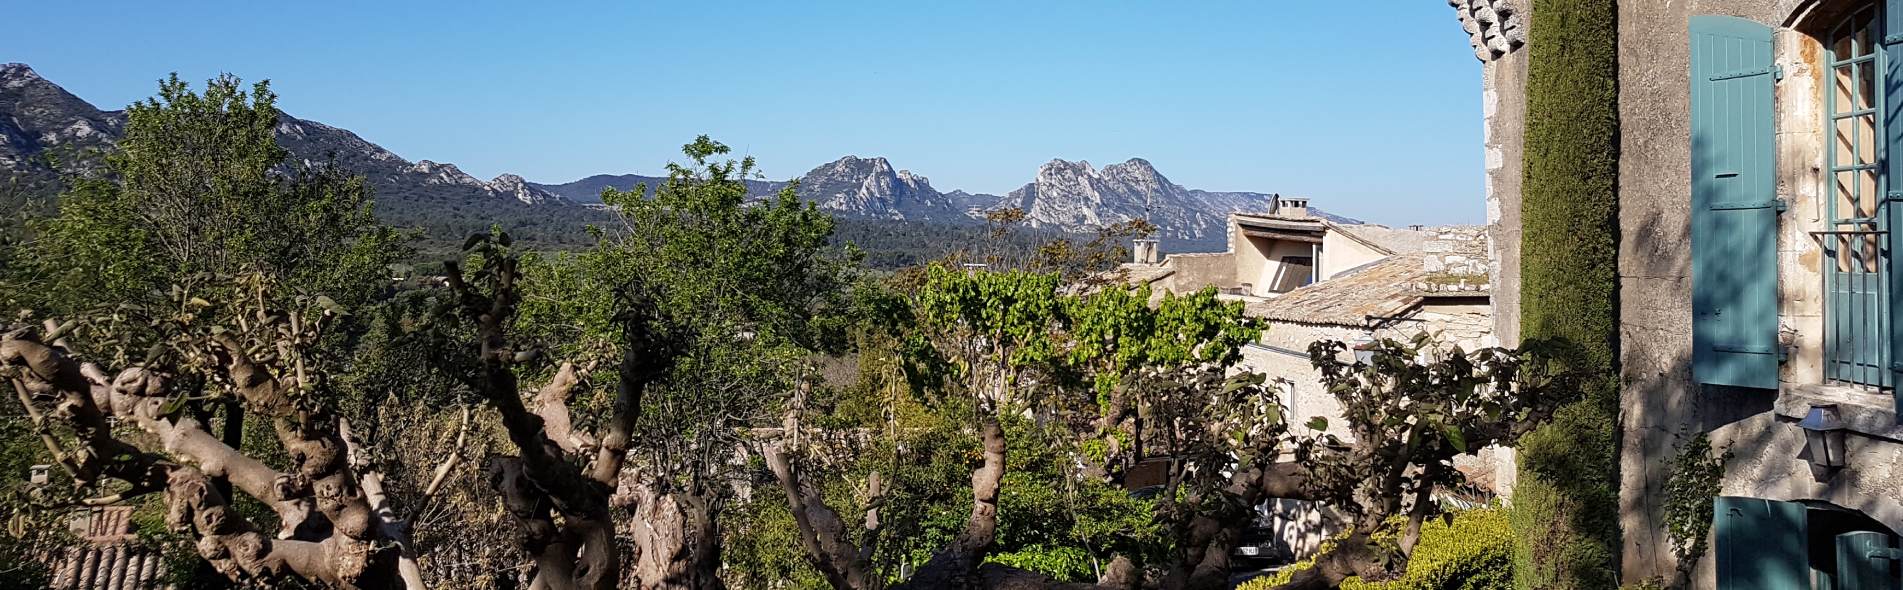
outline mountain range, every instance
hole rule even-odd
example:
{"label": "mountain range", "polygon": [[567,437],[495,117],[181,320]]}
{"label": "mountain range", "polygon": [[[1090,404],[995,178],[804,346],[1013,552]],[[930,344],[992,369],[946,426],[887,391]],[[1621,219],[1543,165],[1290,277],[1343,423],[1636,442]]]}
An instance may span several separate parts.
{"label": "mountain range", "polygon": [[[1274,195],[1248,192],[1218,192],[1189,189],[1171,182],[1142,158],[1097,169],[1087,162],[1056,159],[1041,166],[1029,183],[1003,196],[939,190],[925,176],[895,167],[885,158],[848,156],[814,168],[797,179],[797,195],[841,216],[877,220],[966,224],[982,219],[986,211],[1003,207],[1020,207],[1032,227],[1084,233],[1111,224],[1145,216],[1158,226],[1162,236],[1180,244],[1201,247],[1221,245],[1227,214],[1238,211],[1267,211],[1273,207]],[[377,196],[379,213],[388,222],[452,236],[502,221],[507,226],[557,227],[606,218],[597,205],[603,189],[631,190],[636,185],[658,186],[665,178],[629,174],[592,176],[560,184],[535,183],[510,173],[482,181],[451,164],[424,160],[411,162],[347,130],[283,114],[276,130],[280,143],[294,158],[309,162],[327,161],[365,177]],[[54,177],[47,155],[66,162],[84,162],[66,155],[109,146],[123,131],[126,112],[101,110],[42,77],[22,63],[0,64],[0,169],[28,179]],[[763,196],[781,191],[789,182],[748,181],[753,194]],[[1341,222],[1359,222],[1320,213]]]}

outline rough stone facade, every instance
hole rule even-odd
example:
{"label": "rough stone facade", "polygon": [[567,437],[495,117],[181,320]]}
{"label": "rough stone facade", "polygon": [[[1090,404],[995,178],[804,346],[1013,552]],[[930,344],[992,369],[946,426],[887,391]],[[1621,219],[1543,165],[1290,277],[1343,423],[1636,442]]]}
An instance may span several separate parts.
{"label": "rough stone facade", "polygon": [[[1903,432],[1897,428],[1892,396],[1824,382],[1822,348],[1824,311],[1820,245],[1808,232],[1826,229],[1826,191],[1822,44],[1815,35],[1860,3],[1840,0],[1627,0],[1619,3],[1620,118],[1621,122],[1619,288],[1621,399],[1621,522],[1624,533],[1623,576],[1627,582],[1672,577],[1677,567],[1663,524],[1664,489],[1670,459],[1689,438],[1703,432],[1737,457],[1726,468],[1722,494],[1787,501],[1819,501],[1863,512],[1895,530],[1903,529]],[[1693,380],[1690,224],[1691,165],[1688,19],[1694,15],[1722,15],[1750,19],[1774,28],[1774,59],[1786,74],[1776,85],[1777,194],[1790,206],[1779,218],[1779,319],[1788,360],[1781,366],[1779,391],[1702,387]],[[1526,51],[1498,56],[1484,64],[1488,205],[1493,240],[1494,302],[1498,333],[1506,343],[1516,341],[1519,306],[1519,189]],[[1813,403],[1838,403],[1851,418],[1850,467],[1824,478],[1812,473],[1798,421]],[[1708,589],[1717,583],[1710,550],[1692,571],[1694,586]]]}
{"label": "rough stone facade", "polygon": [[1497,59],[1522,46],[1526,40],[1526,19],[1514,0],[1448,0],[1448,4],[1455,10],[1464,30],[1468,33],[1477,58],[1484,62]]}
{"label": "rough stone facade", "polygon": [[1519,340],[1518,321],[1520,307],[1519,288],[1520,282],[1519,263],[1521,215],[1522,156],[1524,143],[1526,51],[1514,51],[1487,61],[1483,66],[1483,92],[1482,96],[1484,159],[1484,187],[1489,235],[1487,255],[1491,272],[1495,323],[1494,332],[1504,344],[1517,344]]}

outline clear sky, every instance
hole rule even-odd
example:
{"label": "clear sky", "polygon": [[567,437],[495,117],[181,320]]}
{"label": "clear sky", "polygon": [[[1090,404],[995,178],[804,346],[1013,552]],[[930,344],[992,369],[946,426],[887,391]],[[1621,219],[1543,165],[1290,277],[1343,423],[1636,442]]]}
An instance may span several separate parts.
{"label": "clear sky", "polygon": [[1001,194],[1030,181],[1039,165],[1054,158],[1086,159],[1099,166],[1143,156],[1175,182],[1193,188],[1305,194],[1326,210],[1387,224],[1483,222],[1480,70],[1452,11],[1442,0],[1083,2],[986,1],[774,2],[248,2],[64,2],[7,2],[0,61],[21,61],[90,102],[111,109],[154,93],[157,79],[172,71],[196,81],[227,71],[249,80],[270,78],[286,112],[352,130],[408,159],[451,162],[482,179],[510,171],[539,182],[563,182],[598,173],[656,173],[696,134],[706,133],[758,158],[769,178],[784,179],[846,154],[888,157],[896,166],[930,177],[935,188]]}

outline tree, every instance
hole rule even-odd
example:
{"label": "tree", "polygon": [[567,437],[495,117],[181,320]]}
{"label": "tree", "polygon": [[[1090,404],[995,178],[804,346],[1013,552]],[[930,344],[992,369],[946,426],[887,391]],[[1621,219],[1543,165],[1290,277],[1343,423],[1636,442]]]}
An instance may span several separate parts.
{"label": "tree", "polygon": [[[404,236],[375,222],[364,181],[325,163],[289,162],[273,135],[281,117],[267,83],[256,84],[247,93],[237,79],[226,75],[208,82],[201,95],[173,76],[161,82],[158,96],[129,106],[125,137],[102,156],[106,166],[76,168],[64,178],[56,216],[29,221],[25,241],[7,249],[6,281],[11,305],[50,317],[151,316],[177,306],[177,289],[189,285],[199,299],[229,304],[248,299],[267,307],[268,292],[323,294],[327,302],[360,310],[385,294],[389,264],[407,254]],[[223,445],[236,449],[245,441],[243,397],[212,387],[205,399],[182,405],[198,426],[216,434]],[[96,359],[128,341],[164,342],[175,336],[162,331],[164,322],[118,322],[109,330],[80,330],[66,335],[65,352]],[[350,315],[330,318],[318,347],[339,355],[356,331]],[[234,491],[224,474],[209,474],[217,493],[230,499]],[[188,382],[170,386],[195,391],[204,386],[198,376],[186,376]],[[326,395],[360,394],[327,387]]]}
{"label": "tree", "polygon": [[407,254],[402,235],[375,222],[365,181],[324,163],[289,162],[274,136],[281,117],[268,83],[257,83],[247,94],[238,78],[227,75],[208,81],[201,95],[174,75],[161,82],[158,96],[128,106],[125,136],[107,156],[103,174],[67,177],[57,216],[34,224],[34,239],[26,245],[28,258],[16,276],[18,304],[64,315],[102,305],[135,302],[195,274],[264,273],[289,289],[321,289],[344,305],[360,305],[381,294],[388,277],[387,266]]}
{"label": "tree", "polygon": [[[1274,498],[1320,501],[1346,510],[1350,534],[1289,583],[1292,588],[1332,588],[1351,574],[1379,580],[1402,570],[1422,522],[1436,513],[1431,495],[1459,481],[1451,459],[1490,444],[1507,444],[1551,415],[1568,380],[1548,373],[1546,349],[1442,351],[1427,340],[1380,343],[1366,360],[1347,360],[1341,343],[1319,343],[1311,353],[1328,389],[1342,402],[1351,439],[1291,436],[1274,386],[1264,375],[1232,374],[1242,346],[1260,334],[1237,303],[1220,301],[1214,292],[1165,296],[1152,307],[1147,289],[1106,289],[1080,295],[1060,293],[1056,276],[1014,271],[955,270],[940,265],[927,270],[900,331],[910,344],[909,375],[927,392],[975,406],[969,415],[983,450],[972,472],[972,508],[961,533],[933,556],[903,587],[1041,587],[1058,585],[1047,578],[986,562],[995,546],[999,495],[1008,448],[1001,417],[1024,415],[1048,430],[1075,468],[1063,477],[1119,481],[1126,467],[1146,458],[1163,460],[1168,467],[1156,509],[1156,522],[1174,532],[1174,549],[1168,555],[1116,560],[1102,572],[1099,588],[1224,588],[1229,580],[1228,557],[1257,505]],[[877,529],[852,530],[793,462],[770,453],[767,463],[780,481],[809,562],[836,588],[876,588],[884,584],[870,558]],[[1391,518],[1403,516],[1405,530],[1386,536]]]}
{"label": "tree", "polygon": [[[1366,359],[1345,360],[1346,344],[1320,341],[1310,348],[1311,360],[1321,372],[1324,387],[1340,401],[1351,444],[1326,433],[1299,441],[1296,452],[1300,497],[1326,502],[1348,513],[1348,533],[1316,557],[1314,566],[1296,574],[1280,588],[1333,589],[1349,576],[1378,581],[1404,572],[1425,520],[1440,514],[1433,495],[1463,481],[1452,459],[1490,445],[1511,445],[1553,417],[1577,385],[1578,376],[1556,363],[1554,349],[1544,341],[1531,341],[1519,350],[1491,348],[1470,352],[1436,346],[1430,335],[1422,334],[1407,342],[1383,339],[1366,351]],[[1395,516],[1404,524],[1391,545],[1380,542]]]}
{"label": "tree", "polygon": [[[270,583],[307,580],[344,588],[389,587],[424,588],[410,543],[409,521],[392,508],[378,472],[365,468],[348,423],[328,408],[337,361],[319,343],[344,312],[328,297],[286,293],[260,274],[174,286],[164,306],[122,306],[109,313],[66,322],[15,328],[0,337],[0,368],[56,465],[82,489],[100,494],[79,503],[92,506],[124,502],[152,493],[164,493],[169,527],[192,535],[198,555],[231,580]],[[253,415],[269,418],[289,470],[281,471],[215,437],[192,408],[229,399]],[[85,331],[101,352],[82,363],[67,344],[67,337]],[[230,488],[269,508],[263,521],[241,513]],[[113,422],[135,426],[143,436],[122,438]],[[200,295],[234,292],[253,296],[213,300]],[[408,504],[425,505],[434,488]],[[235,288],[214,281],[236,280]],[[123,366],[114,374],[103,367]]]}
{"label": "tree", "polygon": [[[729,149],[703,135],[683,148],[691,163],[671,165],[669,178],[647,199],[644,188],[605,194],[621,225],[599,230],[600,244],[586,253],[530,261],[518,270],[513,256],[500,252],[507,244],[479,239],[486,273],[522,277],[522,295],[503,298],[502,315],[520,314],[500,328],[515,329],[520,348],[545,341],[551,354],[569,361],[555,381],[588,381],[589,367],[609,367],[612,357],[653,359],[657,371],[632,387],[625,369],[616,369],[623,384],[602,438],[587,433],[588,414],[571,412],[572,386],[534,398],[546,433],[568,454],[598,448],[624,454],[613,470],[592,473],[612,489],[621,486],[617,502],[636,515],[629,533],[637,558],[626,574],[637,587],[720,587],[720,513],[743,466],[732,459],[746,450],[748,429],[771,423],[811,353],[839,347],[838,320],[851,261],[829,246],[833,219],[795,197],[792,187],[761,203],[749,203],[745,180],[754,174],[751,159],[718,161]],[[525,472],[530,480],[549,485],[543,474]],[[518,447],[535,438],[522,431]],[[529,425],[509,426],[513,434]]]}

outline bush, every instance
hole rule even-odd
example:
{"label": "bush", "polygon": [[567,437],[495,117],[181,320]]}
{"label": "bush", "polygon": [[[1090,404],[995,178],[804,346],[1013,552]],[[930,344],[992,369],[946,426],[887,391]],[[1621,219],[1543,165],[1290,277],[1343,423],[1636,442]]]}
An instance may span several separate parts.
{"label": "bush", "polygon": [[[1499,507],[1456,512],[1451,522],[1432,520],[1423,525],[1421,538],[1410,559],[1405,573],[1397,579],[1381,582],[1368,582],[1351,576],[1341,584],[1341,590],[1505,590],[1513,587],[1513,536],[1507,512]],[[1267,590],[1288,581],[1293,574],[1312,565],[1312,558],[1296,564],[1277,573],[1242,584],[1237,590]],[[1381,542],[1393,542],[1395,533],[1385,533],[1376,538]],[[1399,525],[1405,522],[1397,519],[1394,524]]]}
{"label": "bush", "polygon": [[994,554],[987,557],[987,562],[1000,564],[1045,575],[1057,580],[1067,580],[1074,581],[1095,579],[1093,556],[1087,550],[1076,547],[1061,546],[1048,548],[1033,547],[1018,551]]}

